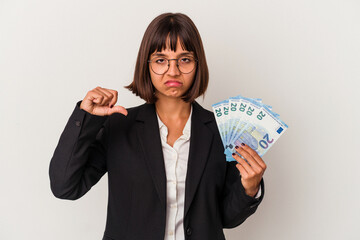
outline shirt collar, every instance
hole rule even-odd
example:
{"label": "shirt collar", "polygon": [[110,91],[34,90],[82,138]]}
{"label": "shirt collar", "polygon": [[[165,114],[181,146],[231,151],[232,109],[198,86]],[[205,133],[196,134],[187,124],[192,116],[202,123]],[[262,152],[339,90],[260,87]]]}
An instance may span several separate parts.
{"label": "shirt collar", "polygon": [[[189,139],[190,137],[191,123],[191,119],[193,110],[192,103],[191,105],[191,109],[189,117],[185,125],[183,130],[183,134],[186,139]],[[158,123],[161,135],[167,137],[168,131],[167,127],[166,126],[160,119],[157,113],[156,111],[156,113],[158,121]]]}

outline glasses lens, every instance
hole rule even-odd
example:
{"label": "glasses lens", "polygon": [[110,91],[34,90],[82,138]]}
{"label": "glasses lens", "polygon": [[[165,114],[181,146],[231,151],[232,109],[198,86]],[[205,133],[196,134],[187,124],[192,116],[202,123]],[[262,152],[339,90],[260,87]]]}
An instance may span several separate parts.
{"label": "glasses lens", "polygon": [[195,67],[196,63],[194,58],[192,57],[183,57],[178,60],[179,68],[179,70],[183,73],[190,73]]}
{"label": "glasses lens", "polygon": [[167,59],[158,57],[160,58],[155,58],[151,60],[150,65],[153,71],[158,74],[163,74],[167,71],[168,67],[168,63]]}

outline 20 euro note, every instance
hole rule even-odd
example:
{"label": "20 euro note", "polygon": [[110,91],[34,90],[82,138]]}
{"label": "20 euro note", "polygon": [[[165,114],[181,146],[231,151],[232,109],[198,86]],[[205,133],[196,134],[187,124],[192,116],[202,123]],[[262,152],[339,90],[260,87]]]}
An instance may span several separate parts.
{"label": "20 euro note", "polygon": [[258,153],[262,157],[273,145],[282,134],[287,130],[288,126],[271,112],[266,106],[262,106],[260,112],[254,117],[249,119],[246,125],[235,139],[232,140],[227,149],[225,149],[225,155],[230,156],[235,150],[235,146],[240,146],[241,143],[245,143]]}
{"label": "20 euro note", "polygon": [[[224,148],[226,148],[225,146],[227,145],[229,140],[230,140],[229,129],[229,120],[228,116],[229,112],[229,100],[225,100],[220,102],[219,102],[212,105],[213,110],[218,128],[222,141]],[[226,155],[226,161],[234,161],[234,157]]]}
{"label": "20 euro note", "polygon": [[245,126],[246,122],[242,121],[241,116],[241,112],[240,112],[242,108],[241,105],[241,101],[245,98],[240,95],[237,95],[239,96],[229,98],[229,112],[228,117],[229,125],[228,123],[229,138],[225,147],[226,150],[227,146],[228,148],[231,141],[237,133],[239,133],[244,126]]}
{"label": "20 euro note", "polygon": [[228,109],[228,100],[224,100],[224,101],[219,102],[212,105],[213,111],[214,112],[216,121],[220,135],[224,146],[227,144],[227,136],[228,132],[227,127],[227,118],[228,112],[225,110]]}
{"label": "20 euro note", "polygon": [[225,149],[229,147],[232,148],[233,142],[239,135],[246,125],[251,119],[253,115],[255,115],[259,113],[262,105],[261,100],[262,99],[255,99],[247,98],[240,96],[236,96],[238,97],[230,98],[229,102],[229,106],[231,103],[229,118],[234,120],[232,121],[232,125],[233,125],[231,130],[230,139],[228,142],[227,146],[225,146]]}

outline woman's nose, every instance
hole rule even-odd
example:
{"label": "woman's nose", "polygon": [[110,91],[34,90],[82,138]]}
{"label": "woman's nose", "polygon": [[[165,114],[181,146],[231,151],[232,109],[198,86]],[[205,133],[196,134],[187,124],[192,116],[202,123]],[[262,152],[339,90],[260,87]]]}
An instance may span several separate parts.
{"label": "woman's nose", "polygon": [[169,62],[169,68],[167,72],[170,75],[179,75],[180,73],[180,72],[177,65],[177,60],[175,59],[170,59]]}

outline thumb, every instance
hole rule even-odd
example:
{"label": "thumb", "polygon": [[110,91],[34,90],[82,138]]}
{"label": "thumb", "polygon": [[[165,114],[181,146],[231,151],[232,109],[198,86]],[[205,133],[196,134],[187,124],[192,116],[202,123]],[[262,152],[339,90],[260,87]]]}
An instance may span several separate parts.
{"label": "thumb", "polygon": [[126,117],[128,113],[127,111],[124,107],[120,106],[113,106],[113,107],[109,109],[109,113],[110,115],[114,113],[119,113],[125,115]]}

